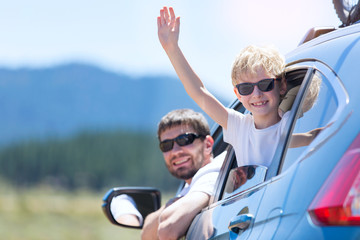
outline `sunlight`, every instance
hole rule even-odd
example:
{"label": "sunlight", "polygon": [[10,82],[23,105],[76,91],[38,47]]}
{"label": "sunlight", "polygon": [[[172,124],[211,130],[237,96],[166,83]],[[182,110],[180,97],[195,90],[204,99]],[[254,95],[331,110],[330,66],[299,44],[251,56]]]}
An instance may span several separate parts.
{"label": "sunlight", "polygon": [[[310,27],[321,25],[333,25],[337,26],[340,24],[334,11],[331,2],[324,4],[328,1],[315,1],[307,0],[299,1],[277,0],[269,1],[265,0],[253,1],[242,0],[240,1],[234,1],[230,4],[222,5],[221,14],[221,19],[223,26],[229,34],[241,41],[240,45],[257,44],[272,44],[277,46],[284,54],[296,46]],[[330,18],[335,20],[328,23],[323,21]]]}

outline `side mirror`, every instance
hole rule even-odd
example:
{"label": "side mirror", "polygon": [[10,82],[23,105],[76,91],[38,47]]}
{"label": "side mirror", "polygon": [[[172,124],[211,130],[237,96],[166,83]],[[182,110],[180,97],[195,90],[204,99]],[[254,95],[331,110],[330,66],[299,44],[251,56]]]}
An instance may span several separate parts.
{"label": "side mirror", "polygon": [[143,221],[147,215],[159,209],[161,202],[161,194],[159,190],[153,188],[143,187],[120,187],[111,189],[104,195],[103,200],[102,208],[106,217],[108,218],[110,222],[116,225],[133,228],[137,228],[141,229],[143,226]]}

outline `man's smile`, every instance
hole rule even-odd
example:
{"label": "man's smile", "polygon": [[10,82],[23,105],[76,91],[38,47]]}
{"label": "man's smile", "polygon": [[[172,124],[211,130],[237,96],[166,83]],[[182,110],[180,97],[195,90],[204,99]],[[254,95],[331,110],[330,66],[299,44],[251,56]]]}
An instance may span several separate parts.
{"label": "man's smile", "polygon": [[174,160],[173,163],[174,167],[175,166],[181,165],[189,161],[190,159],[188,157],[184,157],[177,160]]}

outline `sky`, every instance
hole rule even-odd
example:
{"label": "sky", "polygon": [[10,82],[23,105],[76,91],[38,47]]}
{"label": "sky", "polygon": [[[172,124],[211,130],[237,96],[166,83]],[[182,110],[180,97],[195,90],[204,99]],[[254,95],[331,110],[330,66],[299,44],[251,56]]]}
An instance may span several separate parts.
{"label": "sky", "polygon": [[154,0],[59,0],[55,1],[43,0],[0,0],[0,26],[1,36],[0,67],[18,68],[23,67],[33,67],[40,68],[72,62],[82,62],[98,66],[108,70],[137,76],[163,74],[176,75],[158,40],[156,19],[162,6],[173,6],[176,14],[181,17],[180,35],[179,44],[192,67],[210,91],[217,95],[230,100],[234,98],[230,74],[233,61],[240,50],[250,44],[265,45],[272,45],[278,48],[281,53],[285,54],[295,48],[309,29],[318,26],[339,26],[340,22],[336,15],[331,0],[216,0],[180,0],[176,1]]}

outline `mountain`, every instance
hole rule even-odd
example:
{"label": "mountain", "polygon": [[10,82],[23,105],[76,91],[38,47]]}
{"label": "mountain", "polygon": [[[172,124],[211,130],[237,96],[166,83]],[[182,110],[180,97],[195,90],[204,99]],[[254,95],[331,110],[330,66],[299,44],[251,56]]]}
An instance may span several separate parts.
{"label": "mountain", "polygon": [[[161,117],[171,110],[179,108],[191,108],[197,111],[201,111],[192,99],[188,96],[179,80],[169,76],[145,76],[136,78],[126,75],[107,71],[95,66],[74,63],[54,67],[39,69],[10,69],[0,68],[0,144],[7,144],[12,142],[31,138],[56,137],[64,137],[83,131],[98,131],[112,129],[126,129],[130,131],[151,131],[156,134],[157,124]],[[211,126],[214,122],[205,115]]]}

